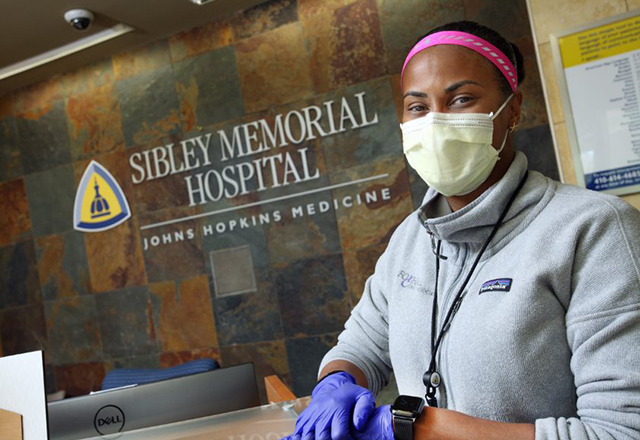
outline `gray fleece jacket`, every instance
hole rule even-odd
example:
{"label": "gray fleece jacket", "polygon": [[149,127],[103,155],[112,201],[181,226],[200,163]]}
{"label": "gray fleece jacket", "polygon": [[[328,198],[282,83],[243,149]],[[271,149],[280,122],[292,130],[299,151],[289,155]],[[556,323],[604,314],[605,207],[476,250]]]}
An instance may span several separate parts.
{"label": "gray fleece jacket", "polygon": [[[443,381],[438,393],[439,406],[483,418],[500,421],[535,423],[536,440],[640,439],[640,213],[619,198],[561,184],[532,171],[466,288],[465,296],[439,351],[438,365]],[[435,263],[429,232],[442,241],[442,253],[449,258],[440,263],[437,323],[441,322],[474,259],[525,172],[528,164],[524,155],[518,152],[506,175],[471,204],[452,214],[445,199],[433,190],[427,192],[423,206],[400,225],[389,242],[335,346],[325,356],[320,367],[335,359],[349,360],[363,370],[374,395],[387,384],[391,370],[395,374],[400,393],[424,397],[422,378],[431,358],[430,339]],[[420,220],[420,211],[427,219],[424,225]]]}

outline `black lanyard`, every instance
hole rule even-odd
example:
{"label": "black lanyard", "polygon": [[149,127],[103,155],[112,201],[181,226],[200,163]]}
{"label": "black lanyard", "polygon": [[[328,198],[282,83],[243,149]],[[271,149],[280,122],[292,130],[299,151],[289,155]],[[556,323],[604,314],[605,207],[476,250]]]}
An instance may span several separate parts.
{"label": "black lanyard", "polygon": [[446,333],[449,329],[452,321],[459,308],[464,297],[463,293],[475,270],[484,252],[497,232],[513,202],[522,188],[529,174],[526,171],[524,176],[515,190],[478,254],[444,319],[439,335],[435,337],[436,329],[438,283],[440,263],[440,258],[441,240],[438,240],[436,248],[436,264],[435,285],[433,297],[431,334],[431,351],[432,355],[428,370],[423,374],[423,382],[427,389],[425,397],[428,405],[432,407],[437,407],[436,389],[441,385],[441,377],[437,370],[437,354]]}

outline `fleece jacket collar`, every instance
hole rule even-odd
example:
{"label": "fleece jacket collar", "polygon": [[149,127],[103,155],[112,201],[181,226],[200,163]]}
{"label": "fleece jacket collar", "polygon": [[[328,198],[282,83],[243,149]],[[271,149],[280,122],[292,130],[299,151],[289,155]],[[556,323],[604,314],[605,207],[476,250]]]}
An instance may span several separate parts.
{"label": "fleece jacket collar", "polygon": [[[434,238],[453,244],[468,244],[475,248],[483,243],[488,237],[513,193],[517,188],[527,169],[527,158],[522,152],[516,152],[514,159],[506,173],[502,178],[471,203],[458,211],[442,214],[443,196],[430,187],[421,207],[417,212],[419,221]],[[538,184],[531,181],[545,179],[537,173],[530,173],[527,181],[512,205],[489,248],[490,249],[517,228],[526,226],[544,206],[550,197],[548,186]]]}

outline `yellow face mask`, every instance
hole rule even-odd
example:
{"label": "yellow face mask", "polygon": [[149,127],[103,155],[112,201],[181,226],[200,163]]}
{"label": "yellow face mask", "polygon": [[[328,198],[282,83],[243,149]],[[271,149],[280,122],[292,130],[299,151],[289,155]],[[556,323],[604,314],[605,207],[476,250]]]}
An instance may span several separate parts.
{"label": "yellow face mask", "polygon": [[498,151],[492,146],[493,132],[493,121],[505,107],[513,95],[510,95],[495,114],[473,113],[446,113],[430,112],[425,116],[400,125],[403,137],[403,149],[409,163],[429,186],[445,196],[456,196],[465,195],[477,189],[488,177],[499,159],[499,155],[506,143],[507,133]]}

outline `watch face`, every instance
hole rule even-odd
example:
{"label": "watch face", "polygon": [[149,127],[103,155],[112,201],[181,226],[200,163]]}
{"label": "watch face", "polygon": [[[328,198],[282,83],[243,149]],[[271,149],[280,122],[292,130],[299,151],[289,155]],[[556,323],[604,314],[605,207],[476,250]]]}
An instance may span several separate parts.
{"label": "watch face", "polygon": [[402,395],[397,397],[395,401],[391,407],[392,413],[403,416],[409,416],[414,417],[418,415],[421,411],[424,405],[424,402],[422,398],[411,396],[406,395]]}

